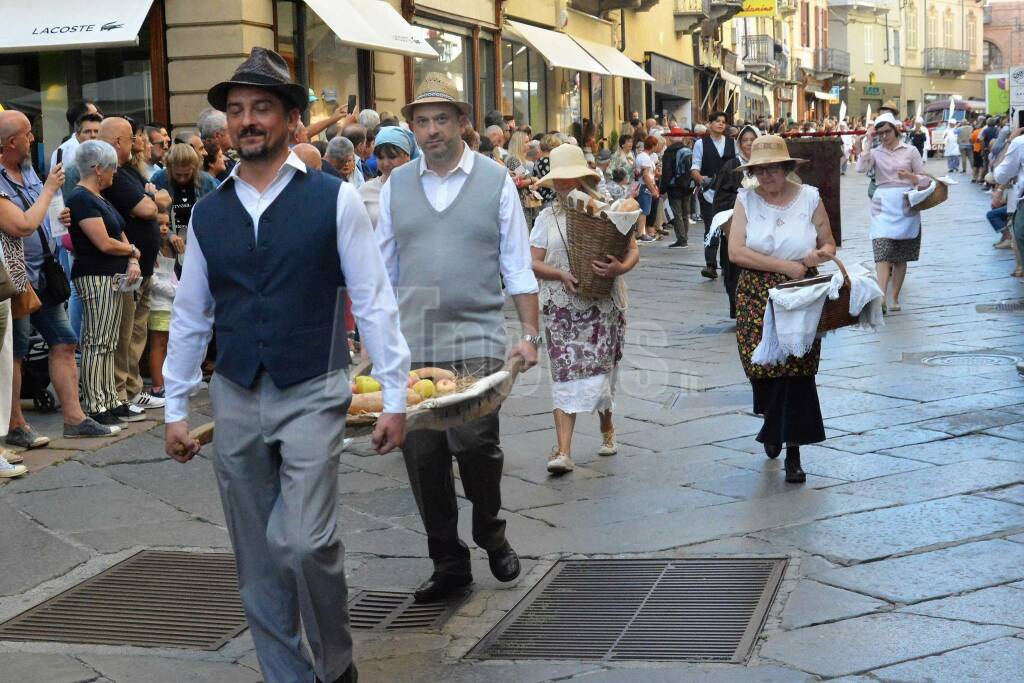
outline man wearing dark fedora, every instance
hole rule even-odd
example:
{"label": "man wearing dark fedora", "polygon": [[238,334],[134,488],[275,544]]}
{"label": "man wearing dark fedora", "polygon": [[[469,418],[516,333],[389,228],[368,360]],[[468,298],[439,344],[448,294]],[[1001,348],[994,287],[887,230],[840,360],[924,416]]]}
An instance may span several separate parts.
{"label": "man wearing dark fedora", "polygon": [[[485,376],[501,368],[508,354],[503,312],[504,296],[500,282],[515,303],[523,334],[512,346],[511,355],[521,356],[527,369],[536,363],[538,341],[538,289],[527,239],[528,231],[515,185],[505,168],[472,151],[460,138],[470,110],[446,75],[426,74],[414,100],[402,110],[422,151],[421,159],[394,170],[381,192],[377,238],[400,303],[401,323],[416,365],[444,366],[460,375]],[[465,496],[472,502],[472,532],[475,543],[487,552],[492,574],[501,581],[513,581],[520,573],[520,562],[505,535],[505,521],[500,517],[503,453],[500,446],[498,412],[445,432],[420,430],[410,433],[403,450],[407,471],[427,536],[434,572],[415,592],[417,602],[429,602],[463,590],[472,582],[469,550],[458,534],[458,513],[452,462],[456,459]]]}
{"label": "man wearing dark fedora", "polygon": [[[200,381],[200,365],[212,330],[217,338],[216,372],[209,387],[216,421],[214,467],[237,564],[239,587],[263,676],[268,683],[356,682],[348,620],[344,552],[337,526],[338,464],[350,394],[344,368],[349,360],[344,335],[333,335],[340,290],[346,288],[365,343],[384,388],[384,410],[372,439],[381,454],[403,443],[409,351],[399,328],[397,304],[366,211],[353,187],[305,166],[287,145],[309,100],[305,89],[292,82],[286,62],[275,52],[256,47],[230,80],[215,85],[208,93],[209,104],[226,112],[229,133],[241,159],[225,182],[193,209],[181,283],[176,295],[166,364],[166,450],[175,459],[186,463],[200,448],[187,432],[188,395]],[[311,663],[303,651],[303,631],[313,659]],[[332,338],[345,345],[337,352]]]}

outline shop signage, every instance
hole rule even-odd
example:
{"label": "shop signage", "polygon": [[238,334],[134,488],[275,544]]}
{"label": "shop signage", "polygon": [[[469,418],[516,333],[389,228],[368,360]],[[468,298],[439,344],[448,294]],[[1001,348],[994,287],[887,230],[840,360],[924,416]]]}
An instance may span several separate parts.
{"label": "shop signage", "polygon": [[775,17],[777,13],[777,0],[743,0],[743,10],[736,16],[743,17]]}
{"label": "shop signage", "polygon": [[63,25],[34,27],[32,31],[32,35],[58,34],[73,33],[116,30],[125,27],[123,23],[114,21],[98,26],[94,24],[80,25]]}
{"label": "shop signage", "polygon": [[1024,110],[1024,66],[1015,66],[1010,68],[1009,73],[1009,95],[1011,115],[1011,120],[1015,121],[1016,126],[1022,125]]}
{"label": "shop signage", "polygon": [[864,86],[863,91],[864,96],[881,96],[881,90],[880,86],[870,86]]}

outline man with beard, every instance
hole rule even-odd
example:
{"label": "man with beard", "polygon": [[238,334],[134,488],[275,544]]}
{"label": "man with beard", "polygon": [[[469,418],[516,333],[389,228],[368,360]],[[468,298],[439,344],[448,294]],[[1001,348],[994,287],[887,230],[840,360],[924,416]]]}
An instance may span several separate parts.
{"label": "man with beard", "polygon": [[[527,369],[537,364],[538,326],[538,290],[527,239],[528,232],[518,192],[506,168],[472,151],[460,136],[470,110],[446,75],[427,73],[415,99],[402,110],[424,155],[394,170],[381,191],[377,236],[391,280],[399,296],[402,328],[417,366],[441,366],[461,375],[487,376],[501,368],[507,355],[501,282],[514,302],[523,332],[509,355],[521,356]],[[473,503],[473,540],[488,553],[491,572],[499,581],[513,581],[520,573],[520,561],[505,536],[505,521],[499,517],[503,453],[500,446],[498,412],[444,432],[419,430],[410,434],[403,451],[410,481],[428,539],[428,551],[435,567],[432,576],[415,591],[416,602],[430,602],[465,589],[472,581],[469,550],[459,536],[452,458],[456,458],[465,495]]]}
{"label": "man with beard", "polygon": [[[226,181],[193,208],[187,256],[175,299],[165,371],[166,390],[166,451],[174,459],[186,463],[199,449],[186,430],[188,396],[201,380],[200,366],[212,328],[217,338],[216,372],[209,387],[216,421],[214,466],[237,563],[239,587],[263,676],[268,683],[321,682],[353,683],[357,680],[348,621],[344,553],[337,526],[338,468],[350,395],[346,372],[347,351],[332,359],[332,335],[340,289],[347,287],[361,335],[383,387],[384,409],[372,437],[379,454],[401,446],[404,434],[409,352],[399,328],[398,309],[366,211],[353,187],[305,165],[287,146],[308,103],[307,90],[292,81],[286,61],[277,53],[256,46],[231,79],[216,85],[207,93],[210,104],[226,113],[228,132],[241,158]],[[313,656],[311,664],[302,648],[303,631]]]}

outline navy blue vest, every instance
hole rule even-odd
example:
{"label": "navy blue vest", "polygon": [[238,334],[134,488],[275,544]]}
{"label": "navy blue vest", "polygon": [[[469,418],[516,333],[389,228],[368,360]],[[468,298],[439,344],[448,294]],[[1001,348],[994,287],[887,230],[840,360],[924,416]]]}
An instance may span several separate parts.
{"label": "navy blue vest", "polygon": [[297,171],[285,189],[261,215],[257,239],[250,216],[239,201],[231,178],[196,204],[192,214],[192,234],[198,241],[207,262],[209,286],[215,303],[216,372],[244,387],[251,387],[263,368],[278,388],[285,388],[328,372],[339,288],[346,286],[337,249],[336,201],[342,181],[311,169],[305,173]]}

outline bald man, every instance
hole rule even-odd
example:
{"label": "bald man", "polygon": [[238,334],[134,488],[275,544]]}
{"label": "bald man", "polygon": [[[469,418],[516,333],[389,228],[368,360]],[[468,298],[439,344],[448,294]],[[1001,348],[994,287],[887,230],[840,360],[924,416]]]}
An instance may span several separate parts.
{"label": "bald man", "polygon": [[141,175],[130,163],[132,144],[132,127],[124,118],[113,117],[104,120],[100,128],[99,138],[115,147],[119,165],[111,186],[102,191],[103,195],[125,220],[125,234],[132,245],[137,248],[137,260],[130,260],[129,270],[139,268],[141,284],[136,291],[121,293],[121,315],[115,359],[115,382],[121,405],[110,411],[122,421],[131,422],[145,420],[145,410],[162,407],[164,400],[144,392],[139,369],[139,362],[147,342],[150,305],[151,277],[161,241],[161,234],[158,219],[159,213],[169,208],[172,199],[166,190],[158,190]]}
{"label": "bald man", "polygon": [[[63,435],[67,438],[108,437],[120,431],[98,423],[84,414],[80,404],[75,354],[78,338],[70,324],[63,300],[55,301],[55,297],[47,298],[44,292],[42,307],[30,315],[14,321],[12,325],[13,372],[11,386],[6,389],[13,393],[6,444],[27,449],[45,446],[50,439],[38,434],[27,422],[20,405],[22,361],[28,356],[32,328],[38,330],[48,345],[48,363],[50,375],[62,407],[64,427]],[[0,112],[0,150],[3,156],[0,171],[0,192],[23,211],[30,209],[44,194],[44,185],[32,167],[30,153],[33,138],[30,121],[19,111]],[[53,236],[54,227],[47,215],[38,227],[16,232],[12,226],[5,226],[3,245],[8,263],[23,259],[27,280],[36,290],[40,289],[40,274],[44,261],[44,244],[51,254],[57,249]],[[51,171],[51,183],[58,180],[62,170],[56,165]]]}
{"label": "bald man", "polygon": [[300,143],[291,148],[292,150],[307,167],[318,170],[322,170],[322,158],[318,149],[309,143]]}

